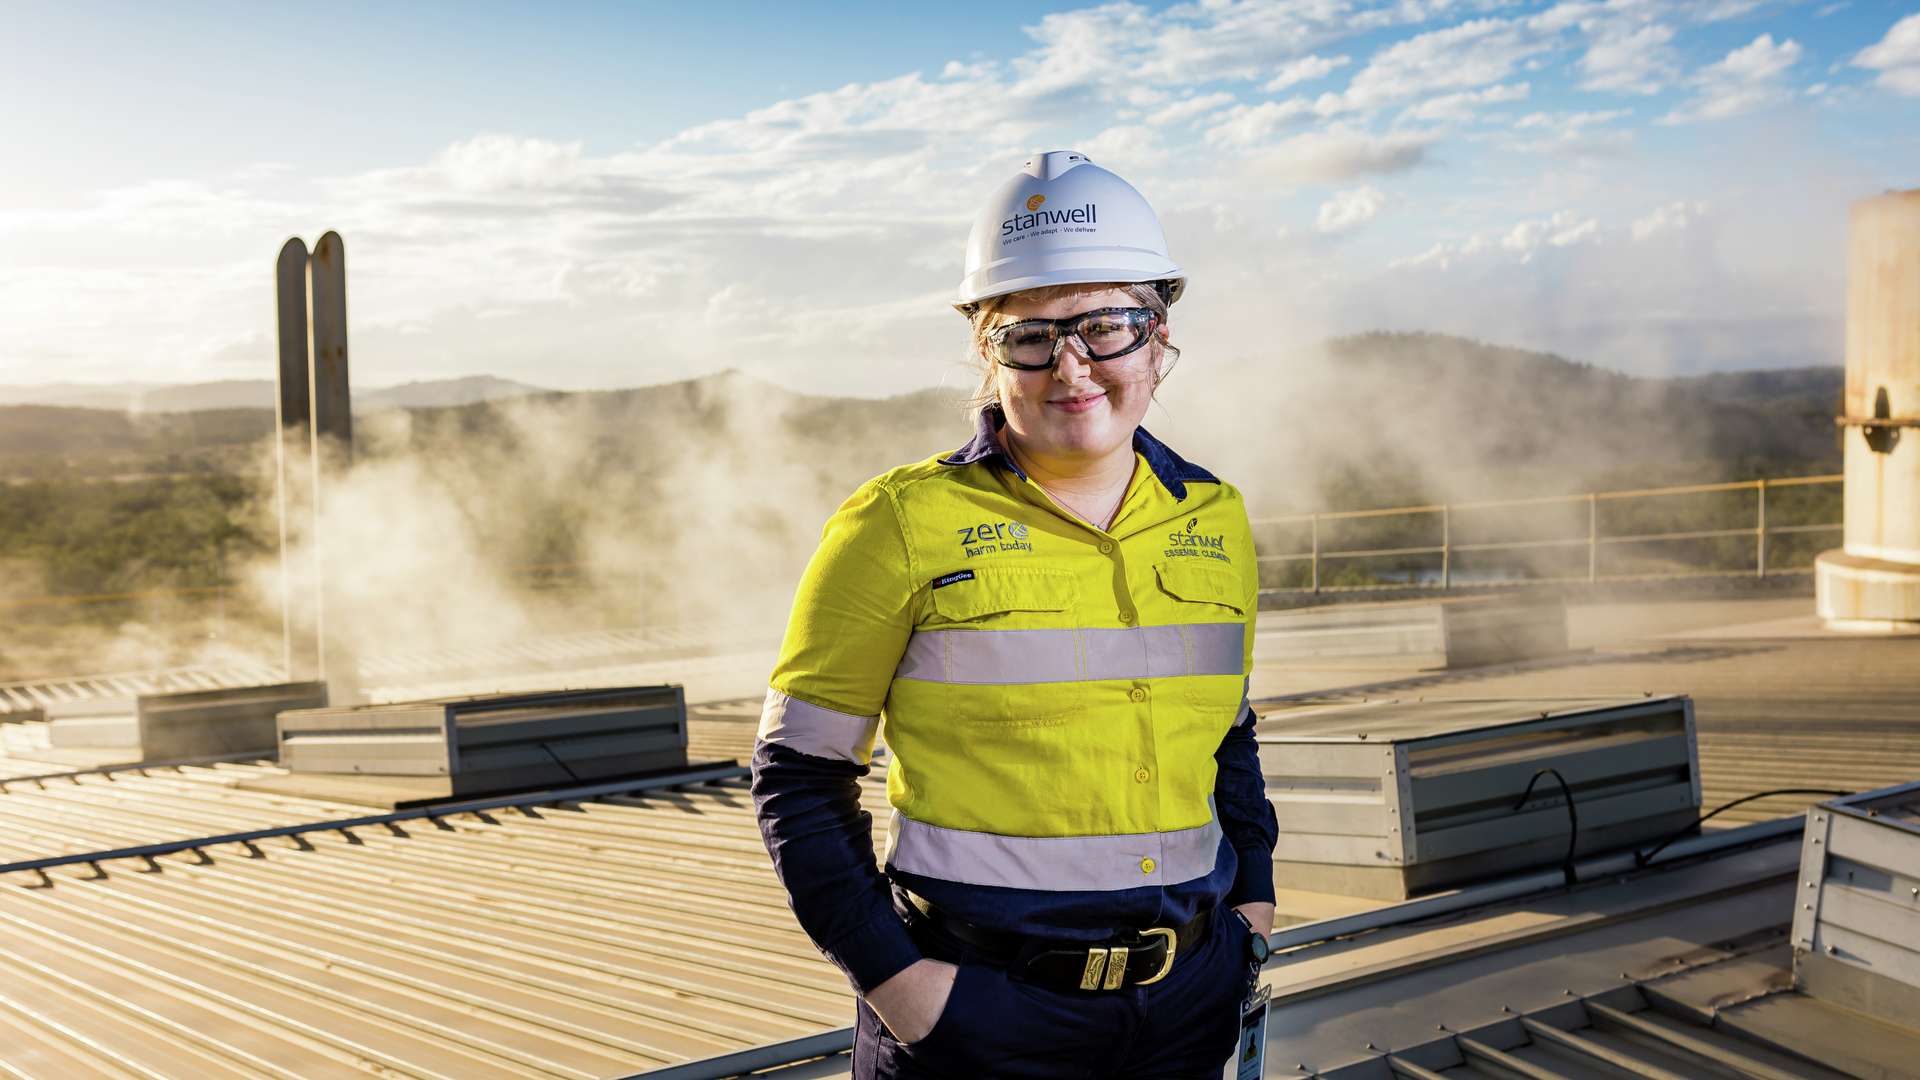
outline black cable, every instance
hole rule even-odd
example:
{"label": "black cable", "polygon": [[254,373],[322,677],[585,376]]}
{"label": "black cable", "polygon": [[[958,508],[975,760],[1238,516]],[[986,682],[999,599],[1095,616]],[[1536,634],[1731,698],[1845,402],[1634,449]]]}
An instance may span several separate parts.
{"label": "black cable", "polygon": [[548,755],[566,774],[570,780],[577,782],[582,780],[551,747],[548,743],[543,741],[538,744]]}
{"label": "black cable", "polygon": [[1564,778],[1555,768],[1549,767],[1536,770],[1521,797],[1514,807],[1515,811],[1521,810],[1530,798],[1538,781],[1544,776],[1551,775],[1558,783],[1565,799],[1569,823],[1569,843],[1567,853],[1562,865],[1563,874],[1567,885],[1577,884],[1577,875],[1575,867],[1575,857],[1578,833],[1578,822],[1574,798]]}
{"label": "black cable", "polygon": [[1790,788],[1765,791],[1739,798],[1726,803],[1703,815],[1692,823],[1664,839],[1652,848],[1644,852],[1635,852],[1636,867],[1645,868],[1658,853],[1670,845],[1694,832],[1708,820],[1725,811],[1746,803],[1767,797],[1785,795],[1815,795],[1837,797],[1854,794],[1854,792],[1823,789],[1805,789]]}

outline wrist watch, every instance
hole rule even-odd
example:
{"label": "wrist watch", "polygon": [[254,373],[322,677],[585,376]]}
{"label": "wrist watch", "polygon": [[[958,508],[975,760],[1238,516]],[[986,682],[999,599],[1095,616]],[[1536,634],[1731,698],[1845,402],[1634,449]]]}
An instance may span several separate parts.
{"label": "wrist watch", "polygon": [[1267,938],[1258,931],[1244,913],[1237,909],[1232,909],[1232,914],[1243,923],[1249,932],[1248,945],[1249,958],[1256,964],[1264,965],[1272,954]]}

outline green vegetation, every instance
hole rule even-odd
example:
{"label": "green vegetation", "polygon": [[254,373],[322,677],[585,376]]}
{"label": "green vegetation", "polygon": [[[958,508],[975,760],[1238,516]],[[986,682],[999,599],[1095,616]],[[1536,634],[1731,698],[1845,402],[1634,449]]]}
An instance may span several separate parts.
{"label": "green vegetation", "polygon": [[[738,567],[783,598],[832,507],[867,476],[960,443],[968,429],[951,392],[926,391],[886,400],[812,398],[729,373],[662,387],[371,413],[359,424],[359,462],[405,478],[383,496],[397,510],[435,502],[444,513],[421,531],[433,544],[456,534],[475,560],[523,588],[560,588],[580,597],[577,619],[675,618],[671,595],[690,581],[689,565]],[[1257,516],[1395,507],[1838,472],[1841,455],[1831,420],[1840,392],[1839,368],[1740,373],[1679,380],[1637,379],[1549,356],[1432,335],[1370,334],[1344,339],[1232,383],[1193,383],[1197,403],[1232,384],[1247,420],[1188,426],[1179,449],[1242,486]],[[78,408],[0,406],[0,602],[16,632],[0,638],[0,679],[20,676],[26,633],[50,642],[60,627],[193,624],[196,619],[263,622],[221,593],[275,550],[268,409],[229,409],[138,416]],[[1446,524],[1454,546],[1533,540],[1552,544],[1523,551],[1455,551],[1450,565],[1455,583],[1501,577],[1585,578],[1589,507],[1581,502],[1455,511]],[[1753,528],[1753,490],[1599,502],[1592,523],[1601,537]],[[1756,549],[1752,534],[1602,545],[1601,575],[1654,575],[1683,568],[1751,572]],[[1441,515],[1427,512],[1321,521],[1321,552],[1429,547],[1442,543]],[[1401,584],[1438,576],[1438,554],[1323,559],[1322,586]],[[1838,484],[1771,489],[1767,520],[1774,527],[1840,520]],[[1802,568],[1838,538],[1830,531],[1775,535],[1769,542],[1770,569]],[[1304,522],[1261,526],[1255,539],[1266,555],[1311,551],[1311,528]],[[1301,559],[1263,564],[1267,587],[1306,586],[1311,564]],[[158,591],[175,598],[163,613],[148,600],[81,602],[78,598]],[[33,665],[91,666],[44,652]],[[714,584],[740,596],[750,585]]]}
{"label": "green vegetation", "polygon": [[109,481],[81,480],[33,480],[0,486],[0,557],[41,567],[40,587],[55,595],[116,593],[162,588],[191,588],[229,584],[232,570],[244,560],[267,549],[266,525],[255,511],[257,489],[251,478],[215,473],[193,476],[167,476]]}

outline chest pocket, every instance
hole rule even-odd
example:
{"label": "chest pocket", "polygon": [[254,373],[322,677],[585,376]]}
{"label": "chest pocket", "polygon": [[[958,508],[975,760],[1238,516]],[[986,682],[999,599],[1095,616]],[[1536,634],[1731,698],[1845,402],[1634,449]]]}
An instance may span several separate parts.
{"label": "chest pocket", "polygon": [[1044,628],[1069,625],[1078,590],[1073,575],[1067,571],[1040,567],[981,567],[970,570],[974,577],[930,589],[928,608],[918,629],[933,629],[951,626],[986,629],[1001,628]]}
{"label": "chest pocket", "polygon": [[[1161,590],[1178,601],[1173,621],[1190,627],[1189,634],[1215,629],[1194,624],[1245,623],[1246,607],[1238,574],[1187,560],[1156,563],[1155,570]],[[1197,710],[1199,721],[1215,740],[1236,717],[1246,685],[1241,675],[1188,676],[1177,680],[1182,698]],[[1235,635],[1236,643],[1245,639]]]}
{"label": "chest pocket", "polygon": [[907,678],[934,679],[946,684],[940,712],[963,730],[972,755],[1034,768],[1070,766],[1063,756],[1070,745],[1045,731],[1071,722],[1084,711],[1085,687],[1077,681],[1054,679],[1046,664],[1060,653],[1057,643],[1035,642],[1024,633],[1008,634],[1003,631],[1073,634],[1078,585],[1070,571],[1040,567],[990,566],[972,568],[973,578],[930,589],[929,600],[898,674]]}
{"label": "chest pocket", "polygon": [[[1155,569],[1160,587],[1167,594],[1182,602],[1182,621],[1226,621],[1232,617],[1245,617],[1246,611],[1239,575],[1231,571],[1198,564],[1193,560],[1156,563]],[[1185,609],[1185,605],[1193,605],[1191,610]]]}

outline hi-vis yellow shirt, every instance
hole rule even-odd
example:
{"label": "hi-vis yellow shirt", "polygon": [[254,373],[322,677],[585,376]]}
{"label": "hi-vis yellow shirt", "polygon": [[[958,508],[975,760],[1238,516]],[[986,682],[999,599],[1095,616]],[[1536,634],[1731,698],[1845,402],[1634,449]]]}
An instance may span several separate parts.
{"label": "hi-vis yellow shirt", "polygon": [[1240,494],[1140,432],[1133,477],[1110,527],[1102,531],[1077,519],[1013,466],[984,433],[961,452],[893,470],[861,486],[831,518],[799,589],[759,732],[761,740],[814,756],[867,764],[878,733],[889,747],[890,868],[942,881],[1041,891],[1102,891],[1173,885],[1213,873],[1223,836],[1213,803],[1216,751],[1231,726],[1252,718],[1246,702],[1258,576],[1248,519]]}

